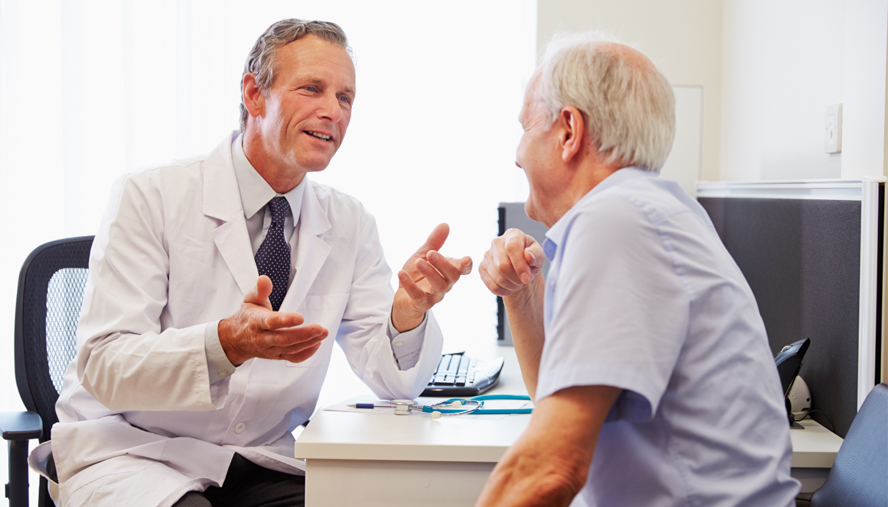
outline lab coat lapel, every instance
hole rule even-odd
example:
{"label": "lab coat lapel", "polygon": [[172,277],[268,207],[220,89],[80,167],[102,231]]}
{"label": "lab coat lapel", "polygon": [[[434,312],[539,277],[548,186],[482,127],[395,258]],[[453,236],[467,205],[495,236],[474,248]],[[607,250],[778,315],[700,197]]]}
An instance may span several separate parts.
{"label": "lab coat lapel", "polygon": [[253,256],[238,185],[234,170],[231,152],[232,138],[227,138],[204,162],[203,183],[204,212],[206,216],[223,221],[213,232],[214,242],[244,296],[254,287],[259,275]]}
{"label": "lab coat lapel", "polygon": [[[293,234],[290,244],[291,252],[295,252],[294,256],[295,276],[281,306],[281,311],[292,311],[299,306],[319,273],[328,256],[332,246],[324,241],[323,234],[331,228],[327,215],[315,193],[311,181],[306,179],[302,205],[299,221],[298,234]],[[294,238],[296,243],[294,250],[293,242]]]}

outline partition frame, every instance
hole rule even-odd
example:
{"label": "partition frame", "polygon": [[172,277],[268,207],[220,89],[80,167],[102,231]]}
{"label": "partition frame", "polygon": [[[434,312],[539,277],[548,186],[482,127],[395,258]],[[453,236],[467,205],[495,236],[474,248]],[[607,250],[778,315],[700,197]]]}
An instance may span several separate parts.
{"label": "partition frame", "polygon": [[861,202],[860,261],[857,394],[857,404],[858,410],[876,382],[876,348],[877,330],[885,331],[885,312],[878,313],[879,292],[885,285],[884,281],[878,280],[879,266],[879,187],[885,183],[875,179],[864,177],[857,179],[794,180],[719,182],[697,182],[696,189],[696,198],[739,198],[841,200]]}

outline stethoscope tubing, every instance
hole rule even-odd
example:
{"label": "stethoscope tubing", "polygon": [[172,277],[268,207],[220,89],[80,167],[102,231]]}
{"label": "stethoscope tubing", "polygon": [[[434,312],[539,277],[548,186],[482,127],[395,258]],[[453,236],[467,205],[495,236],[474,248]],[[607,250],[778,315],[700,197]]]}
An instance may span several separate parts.
{"label": "stethoscope tubing", "polygon": [[[532,414],[532,408],[508,409],[483,409],[484,401],[495,400],[507,400],[530,401],[530,397],[521,395],[481,395],[465,399],[457,398],[453,398],[436,403],[432,405],[424,405],[420,407],[423,413],[431,413],[438,412],[442,414],[457,415],[455,414],[502,415],[525,414]],[[477,408],[442,408],[445,406],[454,402],[466,403],[477,402]]]}

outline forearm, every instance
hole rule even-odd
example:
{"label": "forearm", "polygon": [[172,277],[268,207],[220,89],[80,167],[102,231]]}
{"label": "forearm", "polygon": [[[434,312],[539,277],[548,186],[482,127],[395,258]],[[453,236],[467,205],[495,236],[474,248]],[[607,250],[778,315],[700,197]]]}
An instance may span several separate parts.
{"label": "forearm", "polygon": [[606,386],[579,386],[562,390],[536,404],[528,429],[506,453],[494,469],[475,507],[509,506],[520,507],[547,506],[568,506],[585,484],[602,424],[608,412],[620,393],[619,389]]}
{"label": "forearm", "polygon": [[505,307],[508,317],[512,338],[522,375],[527,391],[531,398],[535,397],[541,355],[545,341],[543,308],[545,284],[542,274],[538,274],[528,285],[525,290],[503,298]]}

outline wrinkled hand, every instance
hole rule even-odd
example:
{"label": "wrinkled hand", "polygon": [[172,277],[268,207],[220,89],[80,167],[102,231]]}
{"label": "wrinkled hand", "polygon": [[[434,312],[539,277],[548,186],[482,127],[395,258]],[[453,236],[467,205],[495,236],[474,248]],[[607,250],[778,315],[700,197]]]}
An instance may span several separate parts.
{"label": "wrinkled hand", "polygon": [[317,352],[323,340],[328,334],[328,330],[317,324],[302,326],[304,319],[299,313],[273,311],[268,298],[272,290],[272,283],[269,277],[261,275],[255,287],[246,295],[239,311],[231,317],[221,320],[218,328],[221,345],[232,364],[239,365],[251,358],[280,359],[297,363],[305,361]]}
{"label": "wrinkled hand", "polygon": [[470,274],[472,269],[472,259],[467,256],[460,259],[445,257],[438,252],[449,235],[449,226],[445,223],[441,223],[433,230],[426,241],[407,261],[398,273],[399,287],[395,295],[392,313],[392,323],[399,332],[409,331],[422,323],[425,313],[441,300],[461,276]]}
{"label": "wrinkled hand", "polygon": [[504,297],[512,296],[529,285],[532,280],[541,272],[544,264],[544,254],[541,246],[530,236],[518,229],[509,229],[501,236],[494,239],[489,250],[485,254],[479,268],[479,273],[484,283],[492,293]]}

